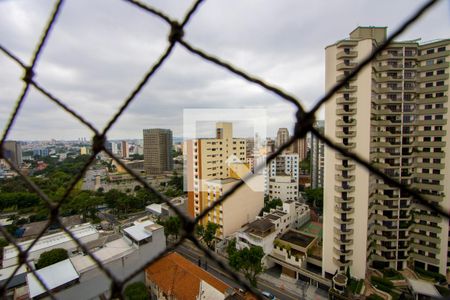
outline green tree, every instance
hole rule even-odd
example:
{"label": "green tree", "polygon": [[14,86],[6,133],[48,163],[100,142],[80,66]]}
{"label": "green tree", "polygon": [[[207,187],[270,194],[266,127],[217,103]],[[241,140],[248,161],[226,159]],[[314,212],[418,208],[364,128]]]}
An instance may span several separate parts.
{"label": "green tree", "polygon": [[146,287],[144,283],[142,282],[135,282],[130,284],[126,287],[124,291],[125,299],[130,300],[144,300],[149,299],[149,295]]}
{"label": "green tree", "polygon": [[235,254],[237,250],[236,247],[236,240],[234,237],[233,239],[229,241],[226,249],[228,256],[229,257],[230,257]]}
{"label": "green tree", "polygon": [[61,248],[57,248],[49,251],[43,252],[40,256],[36,264],[36,269],[40,269],[64,260],[68,258],[68,255],[67,250]]}
{"label": "green tree", "polygon": [[5,247],[9,245],[9,242],[3,238],[0,238],[0,248],[1,248]]}
{"label": "green tree", "polygon": [[172,186],[177,190],[183,192],[184,186],[183,180],[183,176],[179,176],[175,170],[173,174],[173,175],[169,181],[168,184]]}
{"label": "green tree", "polygon": [[219,225],[215,223],[209,222],[208,222],[203,233],[203,240],[208,248],[214,250],[214,245],[215,237],[217,230],[219,227]]}
{"label": "green tree", "polygon": [[243,272],[245,276],[250,282],[256,288],[257,282],[256,276],[261,273],[264,269],[261,261],[264,256],[264,252],[262,247],[257,246],[255,247],[245,248],[241,250],[236,250],[229,258],[229,263],[231,267],[237,271]]}
{"label": "green tree", "polygon": [[309,189],[305,190],[305,195],[307,203],[314,206],[321,211],[323,210],[323,188],[318,188],[316,189]]}
{"label": "green tree", "polygon": [[269,197],[265,197],[264,200],[264,206],[260,213],[260,215],[263,215],[263,212],[270,212],[270,209],[274,209],[278,206],[282,206],[283,203],[281,199],[277,198],[275,198],[271,200],[269,200]]}
{"label": "green tree", "polygon": [[178,235],[180,234],[181,228],[181,222],[179,218],[180,217],[175,216],[171,216],[173,217],[169,217],[165,222],[164,220],[163,224],[165,231],[166,236],[171,236],[169,235],[175,236],[176,239],[178,239]]}

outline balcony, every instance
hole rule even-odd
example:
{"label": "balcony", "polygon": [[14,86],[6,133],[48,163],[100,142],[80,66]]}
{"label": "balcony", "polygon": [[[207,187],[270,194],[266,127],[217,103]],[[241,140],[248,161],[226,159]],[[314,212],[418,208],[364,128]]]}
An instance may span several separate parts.
{"label": "balcony", "polygon": [[350,171],[355,170],[355,165],[353,164],[349,164],[346,166],[345,166],[341,164],[339,165],[335,165],[335,170],[340,171]]}
{"label": "balcony", "polygon": [[424,87],[422,87],[420,88],[420,92],[423,93],[443,92],[448,91],[448,85],[444,85],[440,86]]}
{"label": "balcony", "polygon": [[337,205],[335,207],[335,212],[340,213],[338,214],[345,213],[350,214],[354,212],[354,208],[352,207],[345,207]]}
{"label": "balcony", "polygon": [[344,63],[339,63],[336,68],[337,71],[344,70],[349,70],[357,66],[357,64],[353,62],[346,63],[342,62]]}
{"label": "balcony", "polygon": [[351,255],[353,254],[353,250],[350,249],[342,250],[339,248],[333,247],[333,252],[337,255],[341,256],[342,255]]}
{"label": "balcony", "polygon": [[338,192],[343,193],[341,192],[346,192],[351,193],[349,192],[354,192],[355,188],[354,186],[335,186],[335,191]]}
{"label": "balcony", "polygon": [[402,60],[403,58],[403,53],[399,52],[397,54],[389,53],[385,52],[385,53],[378,55],[377,58],[379,60],[394,60],[398,59]]}
{"label": "balcony", "polygon": [[448,69],[450,65],[450,62],[442,62],[444,63],[428,65],[420,66],[418,67],[418,71],[423,72],[440,69]]}
{"label": "balcony", "polygon": [[354,181],[355,177],[356,176],[350,175],[345,176],[341,175],[337,174],[336,176],[335,174],[335,180],[338,181],[342,182],[343,181],[347,181],[351,182]]}
{"label": "balcony", "polygon": [[436,52],[428,54],[422,55],[418,57],[420,61],[423,61],[447,56],[450,55],[450,50],[446,50],[448,51],[438,52]]}
{"label": "balcony", "polygon": [[333,257],[333,260],[334,264],[338,266],[339,267],[345,267],[350,266],[351,262],[350,260],[342,260],[342,261],[337,259]]}
{"label": "balcony", "polygon": [[356,112],[356,108],[350,108],[348,109],[337,109],[336,112],[337,115],[354,115]]}
{"label": "balcony", "polygon": [[347,246],[353,245],[353,240],[351,239],[343,239],[333,238],[335,244],[340,245],[349,245]]}
{"label": "balcony", "polygon": [[338,217],[334,217],[334,221],[336,224],[345,225],[343,224],[348,225],[352,225],[354,223],[354,219],[352,218],[348,218],[344,219],[339,217],[338,219]]}
{"label": "balcony", "polygon": [[356,58],[357,56],[357,51],[351,51],[353,50],[348,51],[342,50],[344,51],[339,51],[336,55],[336,59],[349,58]]}
{"label": "balcony", "polygon": [[[344,74],[341,74],[337,76],[336,79],[337,82],[343,81],[348,75]],[[353,76],[350,80],[349,78],[350,83],[351,81],[355,81],[357,79],[357,75]]]}
{"label": "balcony", "polygon": [[341,204],[345,203],[349,204],[354,203],[354,197],[348,197],[345,199],[344,199],[341,197],[339,197],[335,196],[334,199],[336,203]]}
{"label": "balcony", "polygon": [[354,231],[353,229],[347,229],[343,230],[340,228],[338,228],[334,227],[333,230],[336,236],[337,235],[351,235],[355,232]]}
{"label": "balcony", "polygon": [[449,74],[441,74],[439,75],[427,76],[419,77],[418,80],[420,83],[432,81],[447,80],[449,78]]}
{"label": "balcony", "polygon": [[336,100],[336,103],[339,104],[355,104],[356,102],[356,97],[350,97],[346,98],[342,97],[338,97]]}
{"label": "balcony", "polygon": [[345,120],[341,119],[336,120],[336,126],[342,127],[343,126],[355,126],[356,124],[356,119],[351,118],[350,117],[348,121],[343,121]]}

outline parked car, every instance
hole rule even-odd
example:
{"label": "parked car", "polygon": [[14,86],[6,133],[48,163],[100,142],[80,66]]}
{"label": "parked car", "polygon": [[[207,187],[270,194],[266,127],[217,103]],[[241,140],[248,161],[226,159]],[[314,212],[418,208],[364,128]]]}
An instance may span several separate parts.
{"label": "parked car", "polygon": [[276,298],[274,295],[267,291],[262,291],[262,295],[266,298],[273,300],[277,299]]}

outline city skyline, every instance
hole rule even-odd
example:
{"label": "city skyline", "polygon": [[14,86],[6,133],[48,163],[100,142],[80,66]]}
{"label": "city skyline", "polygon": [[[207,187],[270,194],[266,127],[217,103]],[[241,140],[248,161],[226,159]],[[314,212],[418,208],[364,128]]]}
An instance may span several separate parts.
{"label": "city skyline", "polygon": [[[388,26],[391,32],[416,6],[405,5],[406,0],[393,3],[354,2],[346,5],[323,3],[308,3],[308,10],[302,9],[306,4],[296,2],[285,5],[269,3],[255,7],[245,1],[231,4],[206,2],[186,29],[185,37],[195,45],[234,64],[243,69],[281,87],[301,99],[308,109],[324,92],[324,59],[321,55],[324,45],[334,42],[342,32],[348,32],[357,25]],[[111,3],[75,1],[65,3],[61,14],[45,48],[36,70],[36,80],[80,114],[93,122],[96,127],[102,128],[145,72],[154,62],[166,45],[167,27],[158,20],[123,2]],[[184,108],[268,108],[270,136],[275,136],[277,128],[286,127],[292,132],[295,111],[293,107],[260,89],[216,67],[188,54],[177,46],[171,57],[109,133],[109,139],[139,138],[140,129],[153,127],[170,128],[179,137],[182,131],[180,117]],[[14,140],[63,139],[92,136],[90,132],[32,89],[8,139]],[[51,2],[4,2],[0,6],[2,44],[27,62],[50,11]],[[0,59],[2,65],[0,93],[4,96],[0,110],[0,125],[3,129],[22,85],[22,71],[3,55]],[[446,35],[448,7],[446,2],[441,2],[398,39],[403,40],[420,36],[425,40]],[[179,19],[190,4],[188,0],[182,4],[178,2],[157,2],[152,4]],[[347,16],[334,26],[314,21],[318,18],[327,18],[343,12]],[[256,24],[269,24],[262,32]],[[78,22],[78,15],[83,11],[83,23]],[[436,26],[435,20],[442,20],[444,26]],[[249,15],[255,16],[250,22]]]}

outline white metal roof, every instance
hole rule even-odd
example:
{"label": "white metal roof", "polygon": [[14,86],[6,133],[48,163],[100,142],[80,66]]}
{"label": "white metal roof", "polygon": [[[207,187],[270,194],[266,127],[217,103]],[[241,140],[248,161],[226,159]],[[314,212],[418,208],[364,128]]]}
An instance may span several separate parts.
{"label": "white metal roof", "polygon": [[161,204],[154,204],[156,203],[146,206],[146,209],[150,211],[155,213],[160,214],[162,213],[162,208]]}
{"label": "white metal roof", "polygon": [[[36,271],[37,274],[47,286],[47,288],[51,290],[79,278],[79,276],[77,272],[69,259],[67,259],[52,265],[46,267]],[[33,273],[27,273],[27,281],[29,289],[29,294],[30,298],[38,296],[46,292],[45,288],[43,287]]]}
{"label": "white metal roof", "polygon": [[[31,249],[30,252],[38,251],[44,249],[52,247],[72,240],[69,235],[64,232],[59,232],[57,233],[43,236],[37,241]],[[70,229],[72,233],[77,239],[81,239],[84,237],[95,234],[98,234],[98,232],[89,222],[84,224],[78,225]],[[3,258],[4,260],[12,258],[17,256],[18,252],[14,246],[9,246],[4,248],[4,254]],[[30,240],[17,244],[23,250],[27,249],[31,244],[35,240]]]}
{"label": "white metal roof", "polygon": [[139,222],[135,222],[133,226],[124,229],[125,232],[132,238],[136,241],[140,241],[152,236],[152,231],[145,228],[146,227],[152,225],[154,225],[154,222],[148,220],[148,221]]}
{"label": "white metal roof", "polygon": [[438,291],[434,285],[429,282],[421,280],[418,280],[410,279],[409,278],[407,279],[413,291],[419,294],[436,297],[441,297],[440,293]]}
{"label": "white metal roof", "polygon": [[[135,251],[135,248],[130,245],[123,237],[105,244],[103,247],[91,253],[104,264],[127,255]],[[84,255],[80,254],[70,258],[71,261],[75,268],[81,275],[85,272],[93,268],[97,267],[96,263],[91,259],[89,255]]]}

